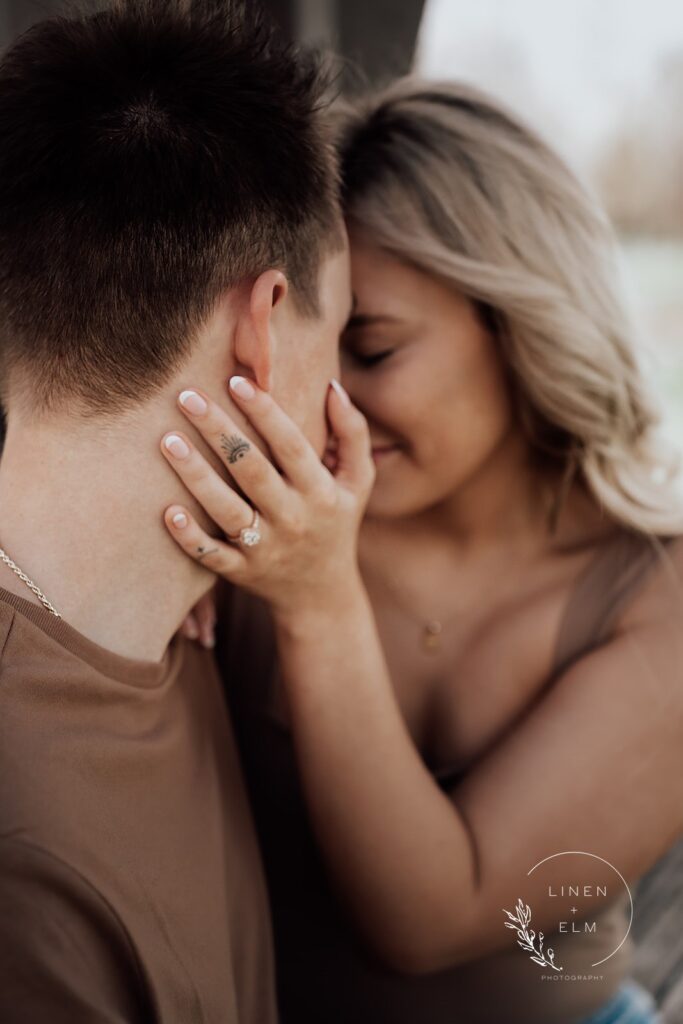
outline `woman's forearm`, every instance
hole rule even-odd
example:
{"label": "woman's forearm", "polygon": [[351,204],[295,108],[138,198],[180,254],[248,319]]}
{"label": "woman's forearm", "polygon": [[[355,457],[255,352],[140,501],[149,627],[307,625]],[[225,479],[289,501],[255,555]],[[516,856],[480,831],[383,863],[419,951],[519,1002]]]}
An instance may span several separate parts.
{"label": "woman's forearm", "polygon": [[473,858],[468,833],[452,802],[436,785],[420,757],[405,724],[393,691],[369,601],[360,580],[351,580],[328,605],[275,618],[281,669],[285,683],[300,772],[314,829],[332,873],[359,924],[379,954],[396,967],[409,970],[435,969],[455,945],[458,912],[475,893]]}
{"label": "woman's forearm", "polygon": [[231,382],[233,400],[276,457],[280,472],[230,415],[204,391],[199,409],[178,404],[216,455],[225,460],[224,438],[238,438],[242,455],[226,460],[235,489],[220,479],[199,450],[186,443],[188,454],[177,458],[162,444],[164,454],[190,492],[200,501],[211,493],[211,518],[227,539],[210,537],[185,506],[174,504],[165,509],[166,526],[182,549],[206,568],[267,601],[274,617],[304,786],[318,839],[349,905],[378,951],[397,966],[434,966],[435,959],[453,948],[458,911],[474,890],[471,852],[464,824],[424,767],[404,724],[392,690],[368,599],[355,564],[358,530],[374,478],[368,423],[336,382],[329,387],[326,408],[331,433],[337,440],[336,468],[333,475],[294,422],[278,407],[269,393],[237,376]]}

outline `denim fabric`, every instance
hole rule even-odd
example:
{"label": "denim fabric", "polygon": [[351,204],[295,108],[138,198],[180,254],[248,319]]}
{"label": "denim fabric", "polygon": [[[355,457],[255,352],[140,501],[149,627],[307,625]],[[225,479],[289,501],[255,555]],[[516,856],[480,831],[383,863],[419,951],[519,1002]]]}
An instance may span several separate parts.
{"label": "denim fabric", "polygon": [[575,1024],[661,1024],[662,1017],[658,1014],[655,1001],[651,993],[635,981],[628,979],[620,987],[612,998],[607,1003],[594,1013],[580,1020]]}

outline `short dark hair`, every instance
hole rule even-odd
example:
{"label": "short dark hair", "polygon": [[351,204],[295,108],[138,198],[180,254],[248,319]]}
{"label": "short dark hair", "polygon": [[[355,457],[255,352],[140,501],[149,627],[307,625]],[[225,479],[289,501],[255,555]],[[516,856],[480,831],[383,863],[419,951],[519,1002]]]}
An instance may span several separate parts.
{"label": "short dark hair", "polygon": [[53,408],[66,395],[79,395],[88,410],[101,411],[140,400],[165,383],[190,350],[194,333],[224,290],[275,265],[286,271],[303,312],[315,313],[320,258],[341,239],[335,158],[320,113],[326,82],[318,63],[280,38],[252,0],[119,0],[98,12],[43,21],[19,38],[0,63],[0,309],[4,370],[24,369],[36,405]]}

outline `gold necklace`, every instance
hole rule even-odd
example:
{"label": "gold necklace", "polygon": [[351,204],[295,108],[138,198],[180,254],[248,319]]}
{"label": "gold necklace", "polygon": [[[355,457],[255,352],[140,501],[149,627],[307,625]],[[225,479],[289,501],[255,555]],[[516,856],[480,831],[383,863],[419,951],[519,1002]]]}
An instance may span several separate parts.
{"label": "gold necklace", "polygon": [[419,631],[418,642],[422,651],[428,654],[436,654],[442,650],[442,638],[445,627],[458,618],[460,613],[451,614],[447,619],[432,617],[425,619],[421,616],[415,614],[400,597],[396,588],[390,584],[389,579],[385,577],[381,580],[385,588],[390,594],[397,608],[414,621],[418,622],[420,627]]}
{"label": "gold necklace", "polygon": [[421,649],[426,653],[433,654],[439,653],[442,649],[442,636],[445,627],[451,621],[457,617],[457,615],[451,616],[446,622],[442,619],[433,618],[426,621],[399,605],[404,613],[416,621],[420,623],[419,644]]}
{"label": "gold necklace", "polygon": [[6,553],[1,547],[0,549],[0,560],[6,564],[29,588],[39,599],[45,608],[58,619],[62,617],[43,593],[38,587],[16,564]]}
{"label": "gold necklace", "polygon": [[443,629],[442,621],[434,619],[427,622],[423,625],[421,635],[422,649],[428,652],[438,652],[441,648],[441,636]]}

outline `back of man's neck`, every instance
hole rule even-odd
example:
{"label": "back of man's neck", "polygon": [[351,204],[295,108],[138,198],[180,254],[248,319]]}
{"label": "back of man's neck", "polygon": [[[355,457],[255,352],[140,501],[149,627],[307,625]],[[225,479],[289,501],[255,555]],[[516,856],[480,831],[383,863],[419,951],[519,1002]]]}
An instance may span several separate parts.
{"label": "back of man's neck", "polygon": [[[10,424],[0,467],[0,546],[46,596],[66,622],[95,643],[121,656],[148,661],[159,661],[187,611],[211,585],[212,575],[188,559],[169,537],[162,520],[163,509],[172,502],[185,499],[182,489],[156,449],[154,436],[147,445],[127,446],[113,437],[96,444],[46,430],[38,432],[13,431]],[[0,585],[29,600],[39,601],[11,570],[3,565]]]}

